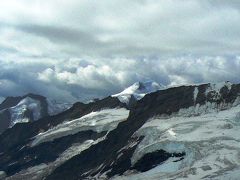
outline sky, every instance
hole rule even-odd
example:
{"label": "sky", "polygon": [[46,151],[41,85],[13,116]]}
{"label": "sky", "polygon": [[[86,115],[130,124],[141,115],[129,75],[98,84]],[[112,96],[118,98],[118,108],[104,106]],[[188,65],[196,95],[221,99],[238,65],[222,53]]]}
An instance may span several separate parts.
{"label": "sky", "polygon": [[8,0],[0,2],[0,100],[5,97],[22,95],[30,92],[40,94],[59,101],[85,101],[92,98],[106,96],[117,93],[137,81],[143,81],[152,80],[167,86],[198,83],[230,81],[234,83],[240,83],[240,1],[236,0],[133,0],[66,0]]}

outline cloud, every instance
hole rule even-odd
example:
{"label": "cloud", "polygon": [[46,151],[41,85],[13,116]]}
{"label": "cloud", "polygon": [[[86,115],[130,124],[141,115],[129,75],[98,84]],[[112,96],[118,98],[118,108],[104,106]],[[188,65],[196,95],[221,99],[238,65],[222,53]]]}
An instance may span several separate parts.
{"label": "cloud", "polygon": [[181,57],[155,58],[130,59],[122,58],[109,59],[107,58],[97,59],[88,58],[82,59],[71,59],[67,61],[61,60],[41,61],[33,63],[27,62],[0,61],[1,68],[0,79],[0,88],[1,86],[0,96],[19,95],[31,92],[45,95],[45,96],[56,99],[60,101],[76,101],[78,100],[85,101],[95,97],[104,97],[118,92],[137,81],[153,80],[157,82],[168,86],[193,83],[231,81],[235,83],[239,83],[240,70],[240,57],[218,56],[192,57],[194,56],[185,56]]}
{"label": "cloud", "polygon": [[105,0],[101,1],[73,0],[64,1],[60,0],[53,0],[44,2],[39,0],[9,0],[1,3],[0,20],[0,64],[1,68],[0,75],[0,96],[19,95],[30,92],[42,94],[57,99],[67,101],[85,100],[94,97],[103,97],[118,92],[135,81],[151,79],[166,85],[208,82],[216,82],[229,80],[233,82],[239,82],[240,58],[239,54],[240,40],[240,3],[236,0],[223,1],[199,0],[161,0],[157,1],[151,0],[137,0],[127,1]]}
{"label": "cloud", "polygon": [[[3,29],[11,29],[12,33],[3,34],[2,40],[5,41],[11,40],[11,43],[15,44],[21,43],[26,49],[32,46],[37,46],[35,49],[42,49],[47,53],[43,46],[39,46],[30,42],[41,42],[48,45],[53,51],[52,53],[60,52],[68,56],[80,56],[84,55],[105,56],[138,56],[161,55],[165,54],[170,55],[182,55],[186,54],[209,55],[234,55],[239,53],[240,22],[240,7],[238,1],[223,1],[197,0],[184,1],[172,0],[162,0],[158,1],[148,0],[119,1],[111,0],[98,1],[76,0],[71,0],[66,2],[59,0],[54,0],[46,3],[38,0],[34,0],[30,2],[25,0],[18,1],[13,0],[2,3],[3,10],[0,14],[0,23]],[[11,38],[16,34],[18,38]]]}

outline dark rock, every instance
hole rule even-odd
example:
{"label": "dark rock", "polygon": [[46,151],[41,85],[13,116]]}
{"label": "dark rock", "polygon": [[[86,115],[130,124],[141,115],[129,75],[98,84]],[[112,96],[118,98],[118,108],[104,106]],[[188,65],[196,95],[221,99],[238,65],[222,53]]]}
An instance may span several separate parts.
{"label": "dark rock", "polygon": [[90,130],[86,131],[80,132],[76,134],[63,137],[57,139],[53,141],[42,143],[40,145],[33,147],[29,146],[30,142],[25,146],[12,149],[2,155],[0,155],[0,169],[6,172],[8,176],[14,174],[22,169],[25,169],[29,167],[38,165],[42,163],[47,163],[55,161],[59,156],[62,153],[73,144],[76,143],[82,143],[87,140],[95,140],[105,135],[108,132],[97,133]]}
{"label": "dark rock", "polygon": [[149,170],[157,166],[168,159],[168,158],[173,157],[181,157],[180,161],[181,160],[182,160],[185,155],[185,153],[169,153],[163,150],[159,150],[151,153],[147,153],[138,161],[137,162],[131,169],[136,169],[137,171],[144,172]]}
{"label": "dark rock", "polygon": [[[42,96],[33,94],[28,94],[24,96],[14,97],[7,97],[0,105],[0,134],[10,126],[11,120],[11,115],[9,111],[9,108],[16,106],[20,101],[27,97],[37,100],[40,102],[41,109],[40,110],[41,117],[45,117],[49,115],[48,112],[48,104],[46,98]],[[23,112],[23,117],[27,118],[31,121],[35,120],[34,119],[33,116],[33,112],[31,112],[28,108],[27,110]],[[7,113],[7,117],[6,115]],[[2,114],[4,115],[1,115]]]}
{"label": "dark rock", "polygon": [[[121,122],[116,129],[110,132],[105,140],[91,147],[83,152],[79,155],[74,157],[55,170],[51,175],[47,177],[48,180],[61,179],[83,179],[94,176],[98,173],[102,174],[103,173],[109,171],[107,174],[109,178],[115,175],[124,173],[126,171],[131,169],[130,164],[130,159],[137,145],[142,140],[136,140],[136,145],[131,148],[122,156],[118,159],[120,149],[124,149],[133,139],[132,135],[151,117],[165,114],[170,115],[175,112],[177,112],[181,109],[188,108],[197,104],[202,105],[209,101],[213,101],[212,98],[205,95],[209,84],[205,84],[198,86],[199,92],[195,103],[193,97],[195,88],[196,86],[186,86],[176,87],[164,90],[162,90],[146,95],[143,99],[139,100],[133,108],[132,107],[127,121]],[[181,157],[185,155],[185,153],[175,154],[170,154],[166,152],[160,151],[160,153],[156,153],[150,154],[142,158],[149,158],[151,161],[143,165],[139,162],[135,169],[144,171],[155,166],[165,160],[172,155]],[[234,102],[240,91],[239,85],[238,87],[233,87],[226,97],[231,99],[230,102]],[[216,103],[220,103],[227,100],[223,97]],[[105,167],[99,169],[101,166]],[[156,159],[152,157],[157,157]]]}
{"label": "dark rock", "polygon": [[11,120],[11,115],[9,111],[7,110],[3,111],[1,111],[0,114],[0,134],[10,126]]}
{"label": "dark rock", "polygon": [[[210,84],[204,84],[199,86],[186,86],[176,87],[158,91],[147,95],[142,99],[133,103],[129,108],[130,112],[128,119],[120,123],[117,128],[108,133],[104,140],[92,146],[66,162],[52,172],[46,179],[50,180],[61,179],[85,179],[90,178],[96,175],[105,173],[109,178],[119,174],[122,174],[128,170],[147,171],[163,162],[171,157],[179,157],[178,161],[182,160],[185,156],[185,152],[179,153],[170,153],[160,149],[154,152],[145,154],[135,165],[131,165],[131,158],[136,148],[144,137],[135,137],[134,133],[146,123],[151,117],[161,115],[170,115],[177,112],[181,109],[188,108],[197,104],[203,105],[208,102],[225,103],[233,103],[240,94],[240,85],[232,85],[231,91],[223,87],[219,93],[213,92],[205,93]],[[86,104],[82,103],[77,103],[71,108],[66,111],[54,116],[47,116],[35,122],[20,124],[15,125],[13,128],[7,130],[0,135],[0,170],[6,171],[8,175],[16,173],[25,168],[33,166],[41,163],[45,163],[53,161],[67,148],[73,143],[82,142],[87,139],[100,137],[106,134],[94,134],[94,132],[84,132],[69,136],[56,139],[55,141],[43,143],[35,147],[31,147],[27,146],[32,138],[40,132],[45,131],[65,121],[69,121],[83,116],[93,111],[97,111],[106,108],[127,107],[116,98],[108,97],[107,98]],[[194,102],[194,91],[196,87],[198,88],[198,94]],[[49,151],[49,154],[44,156],[45,151]],[[7,166],[15,161],[18,163]],[[219,96],[216,100],[216,94]],[[34,159],[35,155],[38,158]]]}

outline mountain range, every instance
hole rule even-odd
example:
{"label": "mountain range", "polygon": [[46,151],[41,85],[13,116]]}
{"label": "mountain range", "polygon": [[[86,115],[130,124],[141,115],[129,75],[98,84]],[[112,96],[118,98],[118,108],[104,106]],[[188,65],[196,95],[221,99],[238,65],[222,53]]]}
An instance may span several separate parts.
{"label": "mountain range", "polygon": [[69,108],[72,104],[68,103],[59,103],[54,100],[51,100],[43,96],[34,94],[27,94],[27,95],[15,97],[7,97],[0,105],[0,133],[1,133],[8,128],[12,128],[15,124],[20,123],[36,121],[46,116],[53,115],[57,114]]}
{"label": "mountain range", "polygon": [[147,179],[238,179],[240,168],[240,130],[240,84],[233,84],[229,82],[179,86],[170,88],[162,86],[154,82],[137,82],[120,93],[88,103],[76,102],[72,106],[68,104],[56,105],[42,96],[30,94],[22,97],[9,97],[0,106],[0,123],[5,125],[0,136],[0,179],[12,180],[29,179],[63,180],[76,179],[124,179],[128,180]]}

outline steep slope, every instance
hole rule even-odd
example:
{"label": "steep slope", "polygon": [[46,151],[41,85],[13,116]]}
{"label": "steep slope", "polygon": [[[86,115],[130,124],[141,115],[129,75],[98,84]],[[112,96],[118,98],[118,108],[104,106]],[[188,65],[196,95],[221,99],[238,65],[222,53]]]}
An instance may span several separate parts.
{"label": "steep slope", "polygon": [[54,115],[59,113],[69,108],[71,104],[62,104],[64,103],[58,104],[56,101],[50,100],[42,96],[33,94],[27,94],[27,95],[20,97],[9,97],[4,100],[0,105],[0,133],[1,133],[8,128],[14,127],[13,126],[17,123],[21,123],[35,121],[43,117],[50,115]]}
{"label": "steep slope", "polygon": [[[13,128],[9,129],[0,135],[0,170],[2,170],[8,175],[12,175],[18,172],[22,172],[26,169],[40,166],[46,168],[40,176],[45,176],[61,164],[76,154],[80,153],[84,149],[102,140],[108,131],[115,128],[119,122],[126,120],[129,111],[123,107],[126,107],[116,98],[108,97],[93,103],[86,104],[80,103],[76,103],[69,109],[57,115],[44,117],[37,121],[26,123],[22,123],[16,124]],[[108,123],[111,118],[115,118],[115,122]],[[22,176],[16,175],[20,180]],[[120,111],[113,111],[117,108]],[[49,135],[54,133],[54,137]],[[46,166],[48,163],[51,167]],[[93,123],[95,118],[95,126]],[[40,165],[44,163],[44,167]],[[110,111],[112,108],[113,112]]]}
{"label": "steep slope", "polygon": [[[239,101],[240,85],[230,85],[227,83],[216,89],[215,87],[221,85],[206,84],[198,86],[183,86],[160,91],[147,95],[142,100],[141,99],[130,113],[128,120],[121,123],[119,125],[116,129],[108,134],[105,140],[85,150],[79,155],[74,157],[58,168],[47,179],[67,179],[104,178],[108,179],[121,175],[125,175],[128,180],[128,173],[137,174],[141,172],[149,171],[154,167],[165,167],[167,170],[167,162],[175,162],[171,166],[178,166],[183,160],[186,161],[191,157],[191,151],[187,151],[189,148],[183,148],[180,142],[178,145],[174,140],[171,146],[171,139],[168,146],[166,143],[161,144],[161,140],[164,136],[163,132],[159,131],[150,130],[149,137],[144,134],[140,135],[137,133],[144,124],[152,119],[152,117],[165,117],[167,122],[169,116],[200,116],[206,113],[222,111],[236,107],[239,111]],[[156,144],[156,147],[140,153],[138,149],[141,149],[142,143],[150,141],[151,145],[151,139],[149,139],[152,135]],[[191,162],[189,165],[185,166],[189,171],[180,171],[180,173],[189,172],[191,175]],[[174,130],[168,129],[170,134],[174,135],[175,134]],[[209,143],[214,139],[209,138]],[[135,159],[137,153],[139,157]],[[240,163],[238,160],[236,167]],[[161,126],[161,121],[159,121],[159,125]],[[193,109],[196,112],[192,113]],[[154,173],[161,173],[161,171],[157,172]],[[171,173],[167,178],[168,179],[170,177]],[[198,93],[195,92],[197,88]],[[189,124],[187,120],[186,125]],[[160,146],[158,143],[160,140]],[[189,178],[187,173],[186,176]],[[156,136],[160,139],[154,137]]]}
{"label": "steep slope", "polygon": [[0,171],[8,176],[6,179],[120,179],[196,179],[204,178],[209,179],[237,179],[240,166],[239,152],[240,146],[240,133],[239,129],[240,115],[240,84],[227,83],[194,85],[190,86],[183,86],[160,90],[146,95],[132,106],[129,111],[117,97],[109,97],[89,104],[77,103],[70,109],[58,115],[44,118],[31,123],[18,124],[0,135]]}
{"label": "steep slope", "polygon": [[[225,174],[231,174],[233,170],[240,168],[240,160],[238,156],[240,152],[240,136],[239,129],[240,125],[239,120],[240,107],[237,106],[217,113],[213,112],[196,116],[153,117],[136,132],[135,136],[139,137],[144,136],[143,141],[139,144],[131,158],[131,163],[136,165],[141,163],[137,170],[141,171],[137,173],[130,171],[124,173],[128,175],[116,176],[113,179],[162,179],[204,179],[220,179]],[[169,153],[184,153],[184,156],[180,157],[171,157],[159,166],[158,165],[146,167],[146,162],[141,162],[147,154],[152,154],[160,149],[166,151]],[[233,174],[228,176],[234,178]],[[238,179],[237,175],[235,178]]]}

